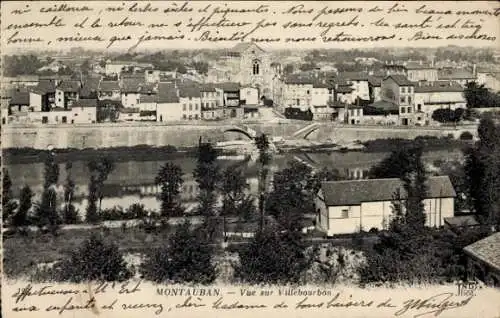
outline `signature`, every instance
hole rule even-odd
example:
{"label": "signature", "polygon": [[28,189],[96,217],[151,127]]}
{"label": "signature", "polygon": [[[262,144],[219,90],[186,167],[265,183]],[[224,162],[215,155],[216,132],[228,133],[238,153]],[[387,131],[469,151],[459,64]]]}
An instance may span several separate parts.
{"label": "signature", "polygon": [[435,317],[436,317],[443,313],[444,311],[452,309],[466,306],[470,301],[473,297],[471,296],[462,300],[457,301],[453,299],[454,295],[453,293],[442,293],[430,297],[425,299],[409,299],[403,303],[403,308],[395,312],[395,316],[400,316],[409,311],[410,310],[422,310],[431,309],[428,311],[419,313],[413,316],[416,318],[424,315],[433,313]]}

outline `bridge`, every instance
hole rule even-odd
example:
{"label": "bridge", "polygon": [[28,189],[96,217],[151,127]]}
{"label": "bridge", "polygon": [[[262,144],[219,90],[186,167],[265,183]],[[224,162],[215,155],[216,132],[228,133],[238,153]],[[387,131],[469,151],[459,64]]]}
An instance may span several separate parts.
{"label": "bridge", "polygon": [[307,139],[308,136],[315,131],[317,131],[322,125],[319,123],[313,123],[311,124],[306,126],[298,130],[292,134],[292,137],[302,139]]}
{"label": "bridge", "polygon": [[235,132],[243,135],[247,137],[248,139],[253,140],[257,136],[257,132],[251,128],[245,125],[234,125],[234,126],[224,129],[224,133],[229,132]]}

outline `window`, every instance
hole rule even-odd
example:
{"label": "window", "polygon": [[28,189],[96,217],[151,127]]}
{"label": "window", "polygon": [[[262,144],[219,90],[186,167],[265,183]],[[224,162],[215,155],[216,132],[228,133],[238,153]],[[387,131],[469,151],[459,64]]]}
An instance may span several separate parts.
{"label": "window", "polygon": [[192,115],[189,115],[189,120],[192,120]]}
{"label": "window", "polygon": [[420,111],[421,111],[421,104],[418,104],[417,106],[417,110]]}
{"label": "window", "polygon": [[402,107],[401,109],[401,113],[405,113],[406,110],[405,107]]}
{"label": "window", "polygon": [[187,119],[187,116],[185,114],[181,117],[185,120]]}
{"label": "window", "polygon": [[412,101],[411,96],[408,96],[408,104],[411,104]]}
{"label": "window", "polygon": [[43,116],[42,119],[42,123],[46,124],[47,122],[48,124],[48,117],[47,116]]}
{"label": "window", "polygon": [[195,110],[198,110],[198,103],[195,103],[194,106],[195,106]]}
{"label": "window", "polygon": [[55,121],[58,122],[58,116],[55,116]]}
{"label": "window", "polygon": [[195,114],[195,120],[198,120],[199,116],[198,118],[198,114]]}
{"label": "window", "polygon": [[253,63],[253,67],[252,72],[253,70],[253,75],[259,75],[259,63],[258,61],[254,61]]}
{"label": "window", "polygon": [[412,108],[411,107],[407,107],[407,112],[410,113],[412,112]]}
{"label": "window", "polygon": [[402,93],[406,93],[406,87],[401,87],[401,91]]}
{"label": "window", "polygon": [[309,89],[308,91],[307,89],[306,94],[308,94],[309,96],[310,92]]}
{"label": "window", "polygon": [[189,104],[189,111],[192,111],[192,104]]}
{"label": "window", "polygon": [[182,104],[182,110],[185,111],[186,111],[186,104]]}
{"label": "window", "polygon": [[341,212],[341,217],[344,218],[349,218],[349,210],[347,209],[343,209]]}

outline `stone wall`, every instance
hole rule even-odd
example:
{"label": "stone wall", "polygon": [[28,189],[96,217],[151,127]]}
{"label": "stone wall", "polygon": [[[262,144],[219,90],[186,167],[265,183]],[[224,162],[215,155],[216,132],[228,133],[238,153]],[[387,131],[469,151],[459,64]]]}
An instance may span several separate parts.
{"label": "stone wall", "polygon": [[[140,145],[161,146],[171,145],[176,146],[195,146],[198,142],[201,135],[204,141],[220,141],[229,137],[225,131],[242,125],[221,124],[215,123],[195,125],[169,125],[153,124],[114,124],[76,125],[47,125],[15,127],[15,126],[2,127],[2,144],[4,148],[21,148],[25,147],[37,149],[58,148],[75,148],[79,149],[88,148],[129,147]],[[341,126],[325,123],[307,136],[307,140],[323,142],[347,143],[357,140],[364,141],[382,138],[396,138],[413,139],[418,136],[446,136],[451,134],[457,139],[463,131],[470,131],[474,136],[478,135],[476,125],[458,129],[451,127],[447,128],[356,126]],[[311,122],[292,122],[290,123],[254,123],[245,125],[259,133],[265,133],[273,137],[281,136],[290,139],[302,139],[308,130],[296,136],[292,136],[295,132],[309,125]]]}

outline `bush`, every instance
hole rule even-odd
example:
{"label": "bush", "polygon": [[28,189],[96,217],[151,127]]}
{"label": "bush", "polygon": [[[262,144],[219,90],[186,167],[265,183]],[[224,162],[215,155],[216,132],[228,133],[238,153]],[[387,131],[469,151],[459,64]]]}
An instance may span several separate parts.
{"label": "bush", "polygon": [[441,123],[454,122],[455,120],[455,113],[453,110],[449,109],[436,109],[432,114],[432,119]]}
{"label": "bush", "polygon": [[178,227],[176,231],[165,246],[151,251],[142,264],[140,271],[142,276],[146,279],[159,283],[166,282],[183,283],[210,284],[216,279],[216,269],[212,262],[213,249],[197,234],[201,231],[191,229],[191,224],[187,221]]}
{"label": "bush", "polygon": [[471,140],[473,139],[473,135],[469,131],[465,131],[462,133],[461,134],[459,138],[462,140]]}
{"label": "bush", "polygon": [[279,233],[279,231],[271,229],[266,229],[262,232],[259,232],[248,246],[244,247],[239,251],[240,263],[235,269],[235,277],[239,280],[250,283],[269,283],[273,284],[290,283],[295,283],[299,282],[301,275],[309,266],[309,261],[304,252],[304,246],[302,246],[299,238],[290,233]]}
{"label": "bush", "polygon": [[54,267],[55,280],[60,281],[78,282],[95,281],[122,281],[128,279],[133,276],[133,272],[127,266],[122,254],[119,250],[118,246],[110,243],[106,243],[101,236],[94,234],[84,242],[79,249],[71,253],[70,258],[55,264]]}

